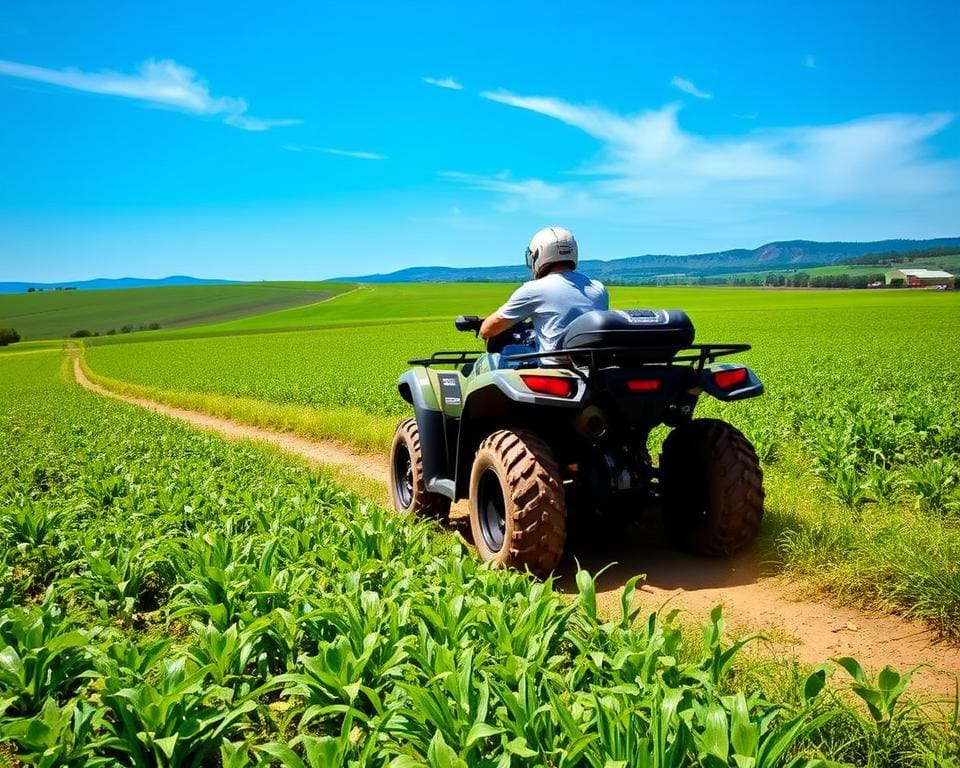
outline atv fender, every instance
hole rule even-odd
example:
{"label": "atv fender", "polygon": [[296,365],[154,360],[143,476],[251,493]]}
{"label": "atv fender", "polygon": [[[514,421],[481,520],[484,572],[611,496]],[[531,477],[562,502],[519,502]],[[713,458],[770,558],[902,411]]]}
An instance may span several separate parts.
{"label": "atv fender", "polygon": [[402,374],[398,381],[398,391],[402,398],[413,406],[420,437],[423,472],[426,487],[429,492],[442,494],[454,499],[454,488],[447,447],[447,418],[438,398],[434,383],[426,367],[419,366],[411,369]]}
{"label": "atv fender", "polygon": [[[502,369],[486,372],[468,380],[468,390],[464,398],[455,458],[450,467],[455,469],[456,499],[468,496],[472,464],[479,445],[487,436],[498,429],[524,427],[537,431],[537,424],[555,422],[559,411],[571,414],[584,407],[587,390],[584,380],[566,369]],[[542,376],[559,376],[574,379],[575,387],[570,397],[549,396],[534,392],[523,381],[522,374]]]}

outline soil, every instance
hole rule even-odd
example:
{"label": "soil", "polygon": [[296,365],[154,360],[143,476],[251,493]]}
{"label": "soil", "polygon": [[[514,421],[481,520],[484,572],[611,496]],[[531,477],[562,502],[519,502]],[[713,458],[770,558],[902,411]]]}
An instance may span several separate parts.
{"label": "soil", "polygon": [[[559,588],[573,593],[576,562],[594,573],[614,562],[597,580],[597,598],[601,607],[616,615],[623,583],[636,574],[647,574],[635,598],[651,610],[667,605],[702,621],[713,607],[721,603],[728,626],[738,632],[760,631],[769,639],[764,646],[776,657],[791,656],[806,664],[816,664],[838,656],[855,656],[870,674],[890,664],[902,672],[917,668],[910,689],[930,698],[954,704],[960,672],[960,646],[939,638],[923,624],[894,615],[872,612],[800,595],[799,587],[767,568],[751,552],[728,558],[704,558],[679,553],[663,542],[662,532],[655,527],[618,531],[597,544],[573,530],[568,537],[568,552],[559,570]],[[336,443],[308,440],[294,435],[246,425],[194,411],[172,407],[146,399],[116,394],[90,381],[74,359],[76,381],[90,391],[131,403],[232,439],[265,442],[322,467],[342,468],[386,485],[390,474],[386,456],[358,454]],[[469,537],[465,503],[454,506],[450,518],[455,529]]]}

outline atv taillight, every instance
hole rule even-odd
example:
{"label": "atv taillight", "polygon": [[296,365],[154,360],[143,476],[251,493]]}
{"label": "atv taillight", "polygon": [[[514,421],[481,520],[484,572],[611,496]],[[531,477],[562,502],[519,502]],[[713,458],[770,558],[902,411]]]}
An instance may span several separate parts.
{"label": "atv taillight", "polygon": [[529,389],[537,393],[559,397],[570,397],[574,391],[573,380],[569,378],[563,377],[543,376],[537,375],[521,375],[521,378]]}
{"label": "atv taillight", "polygon": [[712,372],[712,378],[715,385],[722,390],[729,390],[748,381],[748,371],[745,367],[731,369],[720,370]]}
{"label": "atv taillight", "polygon": [[648,393],[658,391],[661,385],[661,379],[627,379],[626,384],[628,391],[640,393]]}

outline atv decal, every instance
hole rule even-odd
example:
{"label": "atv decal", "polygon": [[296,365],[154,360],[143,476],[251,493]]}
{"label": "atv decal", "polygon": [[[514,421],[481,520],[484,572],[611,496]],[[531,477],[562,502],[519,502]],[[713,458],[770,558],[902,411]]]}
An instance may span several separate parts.
{"label": "atv decal", "polygon": [[460,405],[462,401],[460,378],[457,374],[439,374],[438,377],[441,387],[445,404],[450,405]]}

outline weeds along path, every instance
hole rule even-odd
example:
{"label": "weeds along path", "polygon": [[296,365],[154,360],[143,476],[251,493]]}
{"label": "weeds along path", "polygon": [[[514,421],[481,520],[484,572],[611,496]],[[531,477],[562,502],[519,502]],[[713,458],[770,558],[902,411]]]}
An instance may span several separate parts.
{"label": "weeds along path", "polygon": [[74,376],[80,385],[92,392],[124,401],[170,417],[184,421],[204,430],[213,431],[233,440],[250,440],[270,444],[313,463],[334,468],[343,468],[369,479],[385,487],[389,477],[388,463],[385,458],[357,454],[333,443],[311,441],[289,433],[280,432],[243,424],[195,411],[178,408],[143,398],[116,393],[90,380],[83,371],[79,357],[73,357]]}
{"label": "weeds along path", "polygon": [[[904,672],[918,666],[912,688],[943,701],[955,703],[960,666],[960,647],[939,639],[921,624],[890,615],[863,612],[857,609],[798,597],[794,586],[777,576],[764,575],[762,566],[751,553],[733,559],[706,559],[679,554],[658,541],[655,533],[638,532],[631,537],[618,535],[598,545],[583,546],[573,553],[582,566],[595,573],[613,560],[618,563],[604,572],[597,582],[599,605],[619,613],[622,585],[636,573],[646,573],[646,579],[636,596],[650,610],[664,606],[689,612],[699,623],[714,605],[722,604],[729,624],[736,632],[762,632],[770,638],[756,648],[772,660],[791,656],[806,664],[816,664],[837,656],[854,656],[873,674],[889,663]],[[93,392],[130,403],[236,440],[250,440],[268,444],[318,465],[340,469],[371,482],[380,501],[385,500],[389,471],[387,456],[360,455],[334,443],[309,440],[287,433],[242,424],[200,412],[173,407],[144,398],[115,393],[87,379],[77,356],[72,362],[77,383]],[[566,591],[576,592],[573,577],[576,566],[571,555],[563,565],[559,586]],[[453,524],[460,532],[468,531],[463,503],[453,509]]]}

